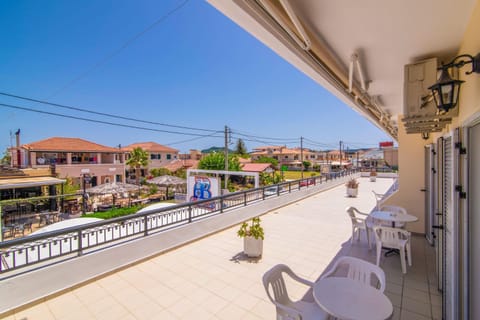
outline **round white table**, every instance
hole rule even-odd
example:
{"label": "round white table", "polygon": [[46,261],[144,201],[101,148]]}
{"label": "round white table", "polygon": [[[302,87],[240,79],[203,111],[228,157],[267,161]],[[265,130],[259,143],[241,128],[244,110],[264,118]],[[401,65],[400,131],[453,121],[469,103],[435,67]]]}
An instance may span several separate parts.
{"label": "round white table", "polygon": [[395,227],[395,223],[399,222],[406,223],[410,222],[414,222],[418,220],[418,217],[408,214],[395,213],[388,211],[374,211],[369,214],[372,218],[386,221],[391,222],[393,227]]}
{"label": "round white table", "polygon": [[357,281],[343,277],[327,277],[316,282],[313,288],[313,295],[318,305],[328,313],[333,316],[340,319],[371,320],[381,320],[389,318],[393,312],[393,305],[386,295],[373,287],[365,285]]}

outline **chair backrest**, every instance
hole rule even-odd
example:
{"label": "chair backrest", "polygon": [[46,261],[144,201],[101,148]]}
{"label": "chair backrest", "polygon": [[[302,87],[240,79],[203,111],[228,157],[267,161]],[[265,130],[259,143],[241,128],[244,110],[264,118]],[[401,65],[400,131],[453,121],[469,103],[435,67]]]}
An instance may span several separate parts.
{"label": "chair backrest", "polygon": [[338,258],[332,268],[323,275],[322,278],[328,277],[334,273],[343,266],[348,267],[346,277],[356,281],[358,281],[366,285],[372,285],[372,275],[375,276],[379,284],[378,290],[384,292],[386,284],[385,274],[383,270],[379,267],[369,262],[353,257],[347,256],[343,256]]}
{"label": "chair backrest", "polygon": [[382,205],[380,208],[380,210],[385,211],[387,211],[400,214],[407,214],[407,210],[404,208],[399,206],[391,205]]}
{"label": "chair backrest", "polygon": [[[356,224],[363,223],[364,218],[357,217],[356,213],[363,214],[356,208],[351,206],[346,208],[346,212],[347,212],[351,219],[353,224]],[[367,216],[367,214],[365,214],[363,215]]]}
{"label": "chair backrest", "polygon": [[376,202],[376,209],[379,209],[381,204],[384,197],[384,194],[380,194],[375,192],[375,191],[372,190],[372,192],[374,195]]}
{"label": "chair backrest", "polygon": [[409,232],[403,229],[389,227],[381,226],[374,226],[374,232],[377,243],[381,243],[382,246],[391,247],[396,247],[400,245],[400,243],[406,239],[410,236]]}
{"label": "chair backrest", "polygon": [[[291,269],[287,266],[283,264],[280,264],[275,266],[265,273],[262,279],[265,289],[270,300],[275,304],[275,302],[283,305],[287,305],[293,302],[289,298],[284,278],[283,277],[283,273],[292,274]],[[273,297],[271,294],[270,287],[271,287],[273,293]]]}

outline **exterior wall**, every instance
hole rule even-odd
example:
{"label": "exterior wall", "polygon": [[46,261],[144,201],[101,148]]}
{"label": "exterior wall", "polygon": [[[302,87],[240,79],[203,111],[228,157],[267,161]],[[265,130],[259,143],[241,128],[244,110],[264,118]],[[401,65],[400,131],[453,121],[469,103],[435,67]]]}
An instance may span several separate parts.
{"label": "exterior wall", "polygon": [[390,148],[392,149],[384,149],[384,160],[391,166],[398,166],[398,149],[394,148]]}
{"label": "exterior wall", "polygon": [[90,169],[90,176],[97,176],[97,184],[104,183],[105,177],[109,177],[110,182],[114,182],[115,175],[121,175],[121,180],[125,182],[125,166],[122,164],[80,164],[76,165],[56,165],[56,171],[59,178],[78,178],[82,176],[81,169]]}
{"label": "exterior wall", "polygon": [[411,231],[419,233],[424,233],[425,214],[424,211],[424,193],[420,191],[424,186],[424,150],[425,140],[422,139],[420,134],[407,134],[400,118],[399,120],[398,142],[399,182],[399,187],[398,191],[388,198],[384,204],[391,205],[399,205],[405,208],[409,214],[415,215],[419,220],[416,222],[407,224],[407,228]]}

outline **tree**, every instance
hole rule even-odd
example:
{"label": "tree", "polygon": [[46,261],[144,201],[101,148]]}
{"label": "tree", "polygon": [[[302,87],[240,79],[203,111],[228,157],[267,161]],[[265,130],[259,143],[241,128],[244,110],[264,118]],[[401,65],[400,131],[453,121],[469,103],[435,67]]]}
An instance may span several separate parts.
{"label": "tree", "polygon": [[172,172],[166,168],[152,168],[149,173],[154,177],[162,176],[163,175],[172,175]]}
{"label": "tree", "polygon": [[[198,167],[199,169],[214,170],[225,170],[225,157],[223,153],[213,152],[202,158],[199,162]],[[228,170],[231,171],[240,171],[240,164],[237,155],[229,155]]]}
{"label": "tree", "polygon": [[303,161],[303,164],[305,171],[308,171],[309,167],[310,169],[311,163],[312,162],[307,161]]}
{"label": "tree", "polygon": [[0,164],[9,165],[10,165],[11,161],[11,155],[9,151],[8,150],[8,149],[4,151],[4,155],[3,156],[0,160]]}
{"label": "tree", "polygon": [[248,154],[244,141],[242,139],[238,139],[235,148],[234,153],[240,156],[241,157],[247,156]]}
{"label": "tree", "polygon": [[259,159],[253,162],[258,163],[269,163],[273,165],[274,167],[278,167],[278,160],[270,157],[262,156],[258,158]]}
{"label": "tree", "polygon": [[126,164],[135,169],[136,184],[140,184],[140,168],[148,165],[148,154],[146,151],[139,147],[133,149],[130,153],[130,157],[129,158],[126,162]]}

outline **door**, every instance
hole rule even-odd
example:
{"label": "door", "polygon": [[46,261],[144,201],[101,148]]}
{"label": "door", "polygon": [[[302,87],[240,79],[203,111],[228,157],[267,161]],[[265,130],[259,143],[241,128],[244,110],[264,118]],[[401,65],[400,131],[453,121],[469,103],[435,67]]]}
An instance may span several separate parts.
{"label": "door", "polygon": [[437,161],[439,170],[439,174],[437,176],[438,195],[435,207],[434,226],[434,241],[436,261],[437,281],[439,291],[443,291],[443,281],[444,259],[444,246],[443,219],[444,221],[443,210],[444,178],[444,138],[439,138],[437,142],[437,148],[438,156]]}
{"label": "door", "polygon": [[480,197],[477,196],[480,189],[480,148],[479,144],[480,138],[480,122],[468,128],[467,154],[468,186],[469,191],[467,212],[468,220],[468,230],[467,228],[468,246],[467,252],[468,258],[468,310],[469,314],[467,319],[480,319],[480,275],[479,277],[480,268]]}
{"label": "door", "polygon": [[443,141],[444,142],[443,151],[443,190],[442,194],[443,242],[443,270],[442,281],[443,311],[444,319],[449,320],[453,320],[458,319],[458,282],[458,238],[459,234],[458,221],[459,212],[458,211],[458,202],[455,197],[455,190],[454,186],[458,184],[458,167],[459,151],[454,146],[453,141],[458,142],[458,128],[453,136],[445,137]]}

